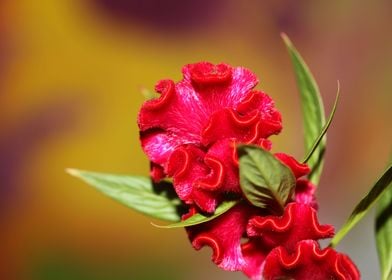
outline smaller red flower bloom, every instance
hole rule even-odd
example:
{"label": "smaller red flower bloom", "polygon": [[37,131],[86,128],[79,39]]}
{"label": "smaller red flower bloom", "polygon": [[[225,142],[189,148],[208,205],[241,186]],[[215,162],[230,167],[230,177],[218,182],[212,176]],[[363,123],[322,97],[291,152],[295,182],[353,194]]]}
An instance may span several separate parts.
{"label": "smaller red flower bloom", "polygon": [[293,250],[298,241],[309,239],[316,240],[332,237],[334,234],[334,228],[330,225],[319,225],[316,212],[313,208],[307,205],[296,203],[289,203],[285,208],[283,216],[258,216],[251,219],[248,224],[247,229],[248,236],[255,237],[257,236],[261,238],[264,247],[273,248],[279,246],[284,246],[288,251]]}
{"label": "smaller red flower bloom", "polygon": [[[286,206],[283,216],[266,216],[267,210],[254,207],[244,202],[231,209],[227,212],[213,220],[199,225],[187,227],[187,231],[192,244],[197,250],[205,246],[211,247],[213,251],[212,260],[220,267],[226,270],[242,270],[250,279],[260,279],[266,258],[273,249],[281,246],[290,252],[295,251],[296,245],[299,241],[310,239],[316,240],[333,236],[333,227],[329,225],[318,225],[315,209],[307,205],[295,203],[291,203]],[[185,220],[198,212],[196,208],[192,208],[190,212],[182,218]]]}
{"label": "smaller red flower bloom", "polygon": [[299,241],[308,239],[317,240],[332,237],[334,233],[333,227],[329,225],[319,225],[317,218],[316,211],[308,205],[296,203],[290,203],[285,207],[283,216],[256,216],[250,219],[247,226],[247,234],[249,238],[249,242],[243,245],[243,255],[246,261],[243,272],[252,279],[259,279],[264,265],[265,258],[273,248],[282,246],[290,252],[294,250]]}
{"label": "smaller red flower bloom", "polygon": [[359,271],[349,257],[343,254],[339,253],[329,247],[321,251],[317,242],[312,240],[305,240],[296,244],[294,251],[287,250],[287,248],[280,246],[271,251],[265,260],[263,274],[264,280],[289,279],[296,279],[300,280],[304,279],[321,280],[331,279],[344,280],[356,280],[360,279]]}

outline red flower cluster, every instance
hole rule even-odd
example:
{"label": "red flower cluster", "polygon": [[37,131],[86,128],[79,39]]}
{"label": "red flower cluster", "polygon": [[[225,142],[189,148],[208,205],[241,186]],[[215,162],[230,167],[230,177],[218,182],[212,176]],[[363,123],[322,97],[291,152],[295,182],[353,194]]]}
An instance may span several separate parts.
{"label": "red flower cluster", "polygon": [[[160,81],[156,86],[156,91],[161,94],[159,98],[147,101],[143,104],[138,119],[142,146],[151,161],[151,175],[154,181],[158,181],[166,177],[172,177],[175,190],[181,200],[189,206],[189,213],[183,216],[184,220],[199,212],[213,214],[217,206],[224,200],[243,197],[239,180],[239,169],[236,148],[237,143],[253,144],[267,150],[271,150],[271,143],[268,137],[281,131],[281,114],[275,109],[273,100],[265,93],[253,89],[258,82],[254,74],[245,68],[203,62],[187,65],[183,69],[183,80],[177,83],[170,80]],[[224,214],[211,221],[186,228],[193,246],[198,249],[206,245],[212,248],[213,252],[212,260],[224,270],[242,270],[250,279],[359,279],[359,272],[348,257],[331,249],[320,250],[317,240],[332,237],[335,231],[331,225],[319,225],[316,214],[317,206],[314,195],[314,186],[303,177],[310,171],[307,165],[298,163],[294,158],[286,154],[278,153],[275,157],[289,167],[297,179],[294,196],[285,207],[284,212],[280,217],[266,209],[261,209],[244,200]]]}

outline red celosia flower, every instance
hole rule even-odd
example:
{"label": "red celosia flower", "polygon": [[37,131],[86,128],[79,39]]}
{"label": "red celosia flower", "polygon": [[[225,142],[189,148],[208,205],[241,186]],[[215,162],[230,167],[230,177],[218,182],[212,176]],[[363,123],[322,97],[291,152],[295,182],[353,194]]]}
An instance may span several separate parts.
{"label": "red celosia flower", "polygon": [[[287,204],[283,216],[276,216],[266,215],[268,211],[251,206],[246,203],[241,203],[221,216],[209,222],[187,228],[188,234],[193,246],[198,249],[205,245],[211,247],[213,251],[212,260],[221,267],[227,270],[242,270],[250,279],[260,279],[265,263],[266,258],[274,248],[283,246],[289,252],[294,252],[298,242],[311,239],[316,240],[331,237],[334,232],[333,227],[329,225],[319,225],[317,220],[316,211],[310,206],[304,204],[294,203]],[[194,209],[191,214],[187,215],[185,219],[194,214]],[[242,241],[244,237],[248,240],[245,243]]]}
{"label": "red celosia flower", "polygon": [[276,158],[291,169],[296,179],[294,195],[284,209],[282,216],[271,215],[270,209],[257,208],[244,199],[240,188],[238,162],[236,147],[237,142],[257,145],[267,150],[271,149],[271,142],[266,138],[281,131],[281,117],[270,97],[262,92],[253,90],[257,83],[257,79],[253,73],[242,67],[231,67],[225,64],[214,65],[206,62],[187,65],[183,68],[183,80],[177,83],[170,80],[162,80],[156,86],[156,90],[162,96],[144,103],[138,117],[142,146],[151,161],[151,176],[156,182],[167,176],[173,177],[173,185],[180,199],[189,205],[189,213],[183,216],[183,221],[199,212],[213,213],[220,202],[229,198],[243,199],[235,207],[211,221],[186,228],[193,247],[198,250],[204,246],[212,247],[212,261],[225,270],[241,270],[251,279],[320,279],[359,279],[359,272],[349,258],[330,249],[320,250],[316,240],[332,237],[334,233],[333,227],[329,225],[319,225],[316,214],[317,206],[314,194],[315,188],[304,176],[311,172],[307,164],[301,164],[292,157],[283,153],[275,154]]}
{"label": "red celosia flower", "polygon": [[261,238],[264,247],[273,248],[279,246],[284,245],[289,251],[293,249],[298,241],[307,239],[311,239],[315,240],[332,237],[334,233],[334,228],[330,225],[319,225],[317,219],[316,211],[311,207],[307,205],[298,203],[289,203],[285,208],[283,216],[258,216],[249,220],[247,227],[248,236],[255,237],[257,236]]}
{"label": "red celosia flower", "polygon": [[249,242],[243,245],[244,255],[247,261],[247,265],[243,269],[244,273],[248,275],[251,279],[259,279],[262,271],[262,266],[266,255],[265,252],[271,250],[276,247],[281,246],[285,247],[288,251],[292,251],[299,241],[308,239],[317,240],[332,237],[334,233],[333,227],[329,225],[319,225],[317,219],[316,212],[311,206],[298,203],[291,203],[286,206],[283,216],[257,216],[250,219],[247,226],[247,234],[250,238]]}
{"label": "red celosia flower", "polygon": [[266,138],[273,134],[279,133],[281,129],[281,115],[275,108],[271,98],[263,92],[252,90],[258,82],[254,74],[245,68],[239,67],[234,67],[224,64],[215,65],[205,62],[187,65],[183,69],[183,80],[177,83],[170,80],[159,81],[155,90],[162,95],[158,99],[149,100],[143,104],[138,118],[138,122],[141,133],[141,140],[143,148],[152,162],[152,176],[154,180],[159,180],[166,175],[172,176],[174,180],[174,186],[180,198],[188,204],[195,204],[205,212],[214,212],[216,205],[221,201],[223,193],[240,193],[237,164],[233,155],[235,151],[234,144],[238,142],[256,144],[269,149],[270,143]]}
{"label": "red celosia flower", "polygon": [[323,250],[320,249],[318,243],[312,240],[305,240],[296,244],[294,250],[289,250],[282,246],[276,248],[266,257],[263,273],[264,280],[287,279],[301,279],[324,280],[328,279],[347,280],[356,280],[361,278],[358,270],[348,256],[337,252],[331,248],[327,248]]}

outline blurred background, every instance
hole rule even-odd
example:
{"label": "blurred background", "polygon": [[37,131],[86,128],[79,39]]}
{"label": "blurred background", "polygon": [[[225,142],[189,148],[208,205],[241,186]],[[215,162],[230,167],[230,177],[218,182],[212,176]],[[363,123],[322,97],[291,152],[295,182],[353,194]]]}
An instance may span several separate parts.
{"label": "blurred background", "polygon": [[[181,79],[181,65],[202,60],[240,65],[252,69],[260,78],[259,86],[273,97],[283,116],[284,130],[281,135],[273,138],[275,151],[285,151],[300,158],[304,155],[300,105],[291,64],[279,32],[286,32],[305,58],[319,83],[328,113],[332,105],[339,79],[341,84],[341,99],[333,124],[329,131],[325,170],[318,192],[321,222],[341,226],[354,206],[383,171],[391,155],[392,50],[392,2],[388,0],[366,1],[351,0],[311,1],[267,1],[95,0],[19,1],[1,0],[0,5],[0,280],[20,280],[85,279],[90,280],[161,279],[165,280],[244,279],[241,273],[223,272],[210,262],[210,249],[195,252],[182,229],[162,230],[150,225],[151,220],[120,205],[66,174],[63,170],[68,167],[117,173],[148,174],[148,163],[139,145],[136,116],[143,100],[140,88],[152,89],[157,80],[164,78]],[[358,265],[364,279],[378,279],[379,275],[373,231],[373,212],[340,244],[339,249],[350,255]]]}

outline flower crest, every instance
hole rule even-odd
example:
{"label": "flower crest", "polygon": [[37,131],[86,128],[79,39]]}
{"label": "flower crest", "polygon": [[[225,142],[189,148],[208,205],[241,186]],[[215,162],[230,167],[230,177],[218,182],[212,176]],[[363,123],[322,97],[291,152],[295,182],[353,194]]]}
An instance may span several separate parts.
{"label": "flower crest", "polygon": [[[232,67],[223,63],[216,65],[206,62],[186,65],[183,69],[183,79],[178,83],[168,80],[159,81],[155,89],[161,97],[144,102],[138,117],[142,147],[151,161],[151,176],[156,182],[165,177],[173,177],[173,186],[180,199],[189,206],[189,212],[181,218],[185,221],[200,213],[208,213],[213,214],[217,206],[223,201],[235,198],[243,201],[223,215],[209,222],[187,227],[188,236],[194,248],[198,250],[205,246],[212,247],[212,261],[225,270],[241,270],[251,279],[276,279],[281,276],[294,277],[307,275],[308,271],[317,270],[320,261],[325,268],[320,277],[350,274],[355,279],[359,278],[357,270],[348,257],[337,253],[332,248],[325,251],[326,258],[320,258],[324,253],[318,250],[317,240],[331,237],[335,234],[331,225],[319,225],[317,218],[317,204],[314,194],[315,186],[304,177],[311,171],[307,164],[300,163],[293,157],[285,153],[275,153],[274,157],[289,168],[295,179],[294,194],[288,201],[281,216],[271,213],[268,208],[261,209],[244,199],[240,186],[238,157],[236,146],[241,143],[256,145],[265,150],[270,150],[272,146],[269,136],[280,133],[282,127],[281,116],[275,107],[272,99],[265,93],[254,89],[258,82],[256,76],[244,67]],[[293,254],[299,258],[291,267],[286,265]],[[340,269],[338,265],[343,266],[348,265],[348,271]],[[314,258],[309,260],[304,259],[308,257]],[[305,262],[307,267],[303,268]]]}
{"label": "flower crest", "polygon": [[159,81],[155,87],[160,97],[144,103],[140,111],[138,119],[142,146],[152,163],[152,169],[151,174],[154,180],[158,181],[166,176],[173,177],[176,191],[180,198],[188,204],[196,204],[202,211],[213,213],[225,193],[240,194],[238,175],[238,164],[235,147],[235,143],[245,143],[259,145],[268,149],[271,145],[268,137],[281,131],[281,114],[275,109],[273,100],[264,92],[253,90],[258,81],[255,75],[247,69],[242,67],[232,67],[223,63],[216,65],[206,62],[186,65],[183,69],[183,79],[177,83],[170,80]]}

